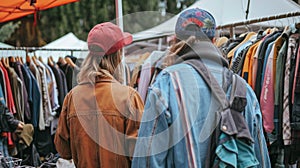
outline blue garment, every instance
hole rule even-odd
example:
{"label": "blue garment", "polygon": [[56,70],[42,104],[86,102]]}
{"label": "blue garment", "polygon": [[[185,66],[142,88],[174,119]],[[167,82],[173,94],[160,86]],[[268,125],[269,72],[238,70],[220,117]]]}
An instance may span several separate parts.
{"label": "blue garment", "polygon": [[24,65],[24,67],[30,76],[31,84],[31,95],[32,101],[30,102],[29,103],[32,115],[32,119],[31,121],[32,125],[36,128],[38,127],[40,111],[41,102],[40,104],[41,95],[38,84],[36,79],[32,73],[27,65]]}
{"label": "blue garment", "polygon": [[9,156],[8,149],[8,144],[7,146],[8,142],[8,138],[6,137],[0,136],[0,156],[3,155],[1,156],[8,157]]}
{"label": "blue garment", "polygon": [[[191,66],[184,64],[177,64],[164,69],[156,78],[154,84],[150,87],[146,101],[145,108],[139,131],[139,137],[137,141],[132,166],[133,168],[148,167],[153,167],[157,168],[162,167],[190,167],[190,162],[195,163],[194,167],[204,167],[209,143],[209,137],[216,126],[214,123],[219,122],[214,120],[218,106],[206,84],[198,74]],[[259,162],[259,166],[268,168],[271,166],[262,127],[262,117],[258,102],[254,93],[249,85],[247,85],[247,105],[244,113],[245,119],[248,124],[249,130],[254,141],[253,149]],[[222,66],[211,61],[203,61],[208,64],[209,69],[221,85],[222,81]],[[185,110],[189,114],[182,114],[179,110],[175,92],[179,89],[173,86],[174,80],[178,80],[179,86],[182,90],[182,99]],[[187,122],[188,128],[184,128],[182,122]],[[190,156],[190,150],[193,150],[194,156]],[[229,88],[227,96],[229,96],[230,90]],[[194,148],[188,149],[189,145]],[[184,115],[185,121],[182,120]]]}
{"label": "blue garment", "polygon": [[[28,66],[24,64],[23,66],[21,63],[20,67],[24,78],[25,85],[28,95],[28,101],[29,103],[32,102],[32,82],[31,78],[32,78],[29,73],[31,71],[28,68]],[[30,109],[32,110],[31,107]]]}

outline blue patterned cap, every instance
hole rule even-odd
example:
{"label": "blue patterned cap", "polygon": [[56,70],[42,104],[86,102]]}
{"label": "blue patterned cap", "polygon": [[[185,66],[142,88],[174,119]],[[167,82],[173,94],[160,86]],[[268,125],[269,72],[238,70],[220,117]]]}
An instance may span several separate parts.
{"label": "blue patterned cap", "polygon": [[178,39],[184,40],[191,36],[195,36],[199,38],[205,38],[202,36],[206,36],[210,39],[212,39],[215,35],[215,31],[216,25],[214,17],[208,12],[205,10],[197,8],[193,8],[182,12],[179,17],[177,21],[175,29],[175,33]]}

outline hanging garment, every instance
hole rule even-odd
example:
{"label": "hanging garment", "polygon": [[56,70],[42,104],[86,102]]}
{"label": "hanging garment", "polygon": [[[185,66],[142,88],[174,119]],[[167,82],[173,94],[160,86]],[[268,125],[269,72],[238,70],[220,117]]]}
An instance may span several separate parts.
{"label": "hanging garment", "polygon": [[265,58],[265,68],[263,71],[263,76],[262,81],[263,79],[262,89],[260,97],[260,103],[262,114],[263,114],[264,128],[267,133],[269,133],[273,132],[274,128],[274,111],[275,91],[275,84],[276,64],[277,56],[280,48],[282,45],[283,40],[282,39],[282,35],[281,35],[273,42],[268,45],[272,47],[268,55],[270,55]]}
{"label": "hanging garment", "polygon": [[138,89],[137,89],[143,101],[145,101],[147,95],[147,91],[154,71],[155,64],[163,55],[164,57],[165,52],[161,51],[153,51],[150,55],[145,61],[142,66],[142,69],[141,69],[139,82]]}
{"label": "hanging garment", "polygon": [[22,82],[16,73],[13,68],[9,67],[7,69],[9,75],[11,88],[12,88],[12,92],[14,100],[16,107],[17,119],[24,122],[24,108],[23,91],[23,84]]}
{"label": "hanging garment", "polygon": [[227,58],[231,60],[230,63],[230,67],[232,63],[233,62],[231,62],[234,55],[234,52],[242,45],[246,42],[250,40],[249,39],[253,36],[257,34],[254,32],[250,32],[246,34],[245,37],[242,42],[240,42],[237,46],[230,50],[228,54],[227,53]]}
{"label": "hanging garment", "polygon": [[260,44],[261,40],[258,41],[249,47],[248,51],[244,60],[244,62],[242,72],[242,76],[251,87],[252,87],[252,76],[253,60],[253,56],[254,56],[258,46]]}
{"label": "hanging garment", "polygon": [[37,85],[39,89],[40,97],[39,102],[40,106],[39,107],[39,111],[38,126],[39,130],[45,130],[45,126],[44,113],[43,102],[43,98],[42,100],[43,96],[42,83],[41,76],[39,70],[33,62],[27,62],[27,64],[30,70],[34,76],[37,82]]}
{"label": "hanging garment", "polygon": [[61,76],[58,68],[56,64],[54,64],[50,65],[48,64],[50,67],[52,70],[57,84],[58,94],[58,102],[59,106],[57,110],[56,111],[59,116],[61,109],[61,108],[63,104],[64,97],[65,97],[63,85],[63,80]]}
{"label": "hanging garment", "polygon": [[23,74],[22,71],[21,67],[20,62],[16,61],[17,62],[10,62],[10,65],[14,70],[18,76],[22,83],[22,100],[23,112],[22,112],[24,115],[24,119],[23,121],[27,122],[26,123],[31,121],[31,112],[28,101],[28,93],[26,87],[25,79]]}
{"label": "hanging garment", "polygon": [[4,95],[5,103],[6,101],[6,105],[8,108],[8,96],[6,86],[4,73],[2,69],[0,67],[0,83],[2,87],[2,91]]}
{"label": "hanging garment", "polygon": [[290,118],[290,110],[289,99],[290,83],[289,85],[290,79],[291,57],[292,57],[294,46],[295,48],[295,42],[293,42],[289,37],[289,41],[287,53],[287,57],[285,63],[284,85],[283,90],[284,90],[283,95],[283,140],[285,145],[290,145],[291,143],[291,135]]}
{"label": "hanging garment", "polygon": [[275,33],[271,34],[265,38],[265,39],[262,43],[259,51],[257,68],[255,86],[255,93],[258,99],[259,101],[260,99],[261,91],[262,83],[261,85],[263,66],[264,62],[267,48],[268,48],[268,45],[279,37],[281,33],[279,32],[273,32]]}

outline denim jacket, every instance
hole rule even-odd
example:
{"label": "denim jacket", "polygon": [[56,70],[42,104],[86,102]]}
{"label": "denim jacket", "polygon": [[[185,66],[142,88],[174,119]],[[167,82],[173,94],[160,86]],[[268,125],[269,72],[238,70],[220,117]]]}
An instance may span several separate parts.
{"label": "denim jacket", "polygon": [[[145,108],[140,127],[132,165],[133,168],[142,167],[153,167],[157,168],[162,167],[204,167],[209,145],[209,138],[216,127],[220,118],[215,113],[220,107],[212,96],[208,86],[194,68],[186,64],[177,64],[166,68],[157,76],[155,81],[148,91]],[[259,104],[251,87],[247,83],[247,105],[243,114],[247,123],[251,135],[254,141],[253,148],[260,167],[268,168],[271,166],[262,126],[262,118]],[[222,84],[222,76],[223,64],[210,55],[216,51],[209,45],[203,49],[200,44],[197,48],[203,57],[202,59],[219,83]],[[181,91],[181,103],[184,109],[179,109],[177,99],[175,94],[180,86]],[[229,96],[231,89],[228,90],[227,96]],[[173,85],[175,81],[178,85]],[[187,113],[180,112],[185,110]]]}

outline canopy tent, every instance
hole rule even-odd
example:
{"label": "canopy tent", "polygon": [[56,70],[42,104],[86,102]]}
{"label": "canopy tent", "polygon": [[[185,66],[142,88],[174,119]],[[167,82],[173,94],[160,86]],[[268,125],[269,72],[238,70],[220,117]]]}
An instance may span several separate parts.
{"label": "canopy tent", "polygon": [[0,48],[13,48],[13,46],[11,45],[0,42]]}
{"label": "canopy tent", "polygon": [[[238,22],[244,22],[244,21],[268,17],[296,12],[300,12],[300,5],[299,5],[291,0],[249,0],[249,8],[248,19],[246,19],[246,13],[248,2],[248,0],[199,0],[186,9],[197,7],[209,11],[215,18],[217,26],[221,26]],[[174,34],[175,30],[174,30],[177,19],[180,13],[167,21],[159,25],[144,31],[136,33],[133,36],[134,41],[139,41],[147,39],[160,37],[168,35]],[[246,27],[251,28],[257,27],[259,28],[263,26],[274,27],[272,26],[280,27],[288,25],[298,20],[299,22],[299,17],[295,17],[293,18],[287,18],[278,20],[263,22],[245,26],[237,27],[235,28],[236,32],[243,32],[247,31]],[[225,32],[223,33],[228,32],[228,30],[221,30]]]}
{"label": "canopy tent", "polygon": [[1,57],[17,56],[21,56],[25,57],[26,55],[26,51],[22,49],[17,49],[13,46],[5,43],[0,42],[0,49]]}
{"label": "canopy tent", "polygon": [[[60,57],[62,56],[63,57],[67,55],[72,55],[79,58],[81,57],[85,57],[87,53],[87,44],[86,42],[79,39],[72,33],[71,32],[67,34],[54,41],[51,42],[46,45],[41,47],[42,49],[46,49],[44,50],[40,50],[36,51],[36,55],[41,56],[52,56],[54,60],[56,60]],[[82,51],[73,51],[75,50],[84,50]],[[51,50],[52,49],[58,49],[56,50]],[[60,51],[59,49],[64,49]],[[48,49],[50,50],[46,50],[47,49]]]}
{"label": "canopy tent", "polygon": [[16,19],[27,15],[36,13],[38,11],[44,10],[58,6],[78,1],[80,0],[2,0],[0,3],[0,23]]}

